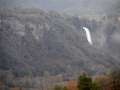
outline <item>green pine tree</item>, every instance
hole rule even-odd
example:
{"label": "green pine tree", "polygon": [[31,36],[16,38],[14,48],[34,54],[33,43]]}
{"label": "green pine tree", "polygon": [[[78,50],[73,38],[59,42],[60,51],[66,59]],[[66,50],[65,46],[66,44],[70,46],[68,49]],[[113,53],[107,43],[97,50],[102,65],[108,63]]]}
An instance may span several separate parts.
{"label": "green pine tree", "polygon": [[81,75],[78,80],[78,90],[91,90],[92,86],[92,79],[84,74],[85,75]]}
{"label": "green pine tree", "polygon": [[78,80],[78,90],[101,90],[99,85],[97,83],[93,82],[91,77],[89,77],[84,74],[85,75],[80,76]]}

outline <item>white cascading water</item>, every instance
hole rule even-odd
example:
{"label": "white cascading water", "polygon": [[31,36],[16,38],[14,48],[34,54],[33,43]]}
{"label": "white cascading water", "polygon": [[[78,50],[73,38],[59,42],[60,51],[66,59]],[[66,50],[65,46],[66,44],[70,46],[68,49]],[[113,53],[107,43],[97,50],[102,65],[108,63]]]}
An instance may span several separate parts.
{"label": "white cascading water", "polygon": [[91,34],[89,29],[85,27],[83,27],[83,30],[85,30],[86,36],[88,41],[90,45],[93,45]]}

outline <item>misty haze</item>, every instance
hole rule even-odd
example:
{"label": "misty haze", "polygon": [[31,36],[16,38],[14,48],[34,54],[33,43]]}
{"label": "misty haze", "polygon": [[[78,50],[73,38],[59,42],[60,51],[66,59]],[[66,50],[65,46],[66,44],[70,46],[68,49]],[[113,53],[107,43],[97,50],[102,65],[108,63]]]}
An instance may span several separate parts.
{"label": "misty haze", "polygon": [[0,0],[0,90],[120,90],[120,5],[120,0]]}

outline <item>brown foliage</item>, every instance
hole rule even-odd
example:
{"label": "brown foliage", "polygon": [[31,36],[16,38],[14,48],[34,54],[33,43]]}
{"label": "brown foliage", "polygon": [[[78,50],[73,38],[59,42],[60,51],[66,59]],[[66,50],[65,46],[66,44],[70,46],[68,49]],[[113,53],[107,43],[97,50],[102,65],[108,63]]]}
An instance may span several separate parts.
{"label": "brown foliage", "polygon": [[107,76],[103,75],[99,75],[101,76],[96,76],[95,79],[96,83],[97,82],[101,88],[101,90],[113,90],[111,89],[112,87],[112,81],[110,77],[106,75]]}
{"label": "brown foliage", "polygon": [[69,81],[68,80],[67,86],[66,84],[67,90],[78,90],[77,87],[77,82],[73,80]]}

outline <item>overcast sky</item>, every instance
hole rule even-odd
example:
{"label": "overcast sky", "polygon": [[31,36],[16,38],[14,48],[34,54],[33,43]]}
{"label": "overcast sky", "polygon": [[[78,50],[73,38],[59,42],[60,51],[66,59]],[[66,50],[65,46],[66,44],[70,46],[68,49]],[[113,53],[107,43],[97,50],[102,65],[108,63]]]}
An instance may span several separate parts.
{"label": "overcast sky", "polygon": [[5,7],[12,8],[16,7],[16,8],[20,7],[21,8],[30,8],[34,7],[35,8],[39,8],[49,10],[55,10],[61,12],[71,13],[78,14],[85,13],[89,14],[100,13],[98,14],[107,13],[118,13],[119,11],[120,0],[0,0],[0,7]]}

